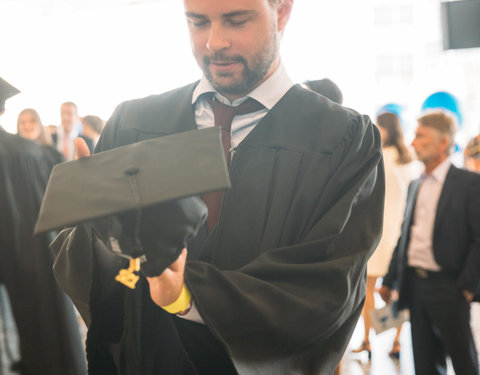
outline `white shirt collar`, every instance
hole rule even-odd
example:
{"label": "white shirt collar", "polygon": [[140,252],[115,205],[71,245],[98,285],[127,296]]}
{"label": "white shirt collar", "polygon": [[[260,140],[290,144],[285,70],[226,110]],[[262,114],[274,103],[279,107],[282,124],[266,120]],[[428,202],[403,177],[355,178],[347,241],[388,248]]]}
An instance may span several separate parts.
{"label": "white shirt collar", "polygon": [[247,97],[251,97],[260,103],[269,110],[277,103],[294,84],[288,75],[283,64],[280,62],[278,68],[265,81],[244,97],[237,99],[232,103],[226,98],[215,90],[209,81],[203,76],[193,93],[192,100],[192,104],[196,102],[199,96],[208,92],[215,92],[217,97],[223,102],[229,104],[237,105],[244,101]]}
{"label": "white shirt collar", "polygon": [[[443,162],[436,167],[429,175],[430,175],[437,181],[443,184],[444,181],[449,170],[451,165],[451,161],[447,157]],[[425,176],[425,173],[422,175]]]}

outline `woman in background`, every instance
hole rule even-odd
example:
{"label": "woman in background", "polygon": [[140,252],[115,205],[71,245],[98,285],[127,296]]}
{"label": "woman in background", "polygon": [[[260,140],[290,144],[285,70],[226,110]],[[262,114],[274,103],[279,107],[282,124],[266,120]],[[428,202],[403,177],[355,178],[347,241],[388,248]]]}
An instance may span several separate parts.
{"label": "woman in background", "polygon": [[17,133],[21,136],[43,146],[47,155],[51,158],[51,162],[54,164],[65,161],[63,155],[56,150],[52,145],[52,139],[50,133],[45,130],[39,115],[37,111],[28,107],[20,112],[17,119]]}
{"label": "woman in background", "polygon": [[[375,307],[374,295],[376,282],[378,277],[383,277],[387,272],[391,257],[399,238],[409,182],[419,176],[421,169],[420,165],[414,162],[411,154],[405,143],[400,119],[395,113],[385,112],[377,117],[376,124],[381,133],[385,172],[385,200],[383,233],[380,243],[370,259],[367,268],[367,291],[365,303],[362,313],[364,324],[364,336],[361,346],[351,352],[358,353],[366,350],[371,359],[371,351],[369,337],[371,322],[370,314]],[[398,359],[400,354],[400,344],[399,340],[401,329],[401,325],[397,327],[397,332],[389,356]]]}
{"label": "woman in background", "polygon": [[52,141],[49,133],[46,132],[44,128],[39,115],[37,111],[30,108],[28,108],[21,111],[18,117],[17,122],[17,131],[19,135],[23,137],[31,140],[39,144],[44,145],[51,145]]}

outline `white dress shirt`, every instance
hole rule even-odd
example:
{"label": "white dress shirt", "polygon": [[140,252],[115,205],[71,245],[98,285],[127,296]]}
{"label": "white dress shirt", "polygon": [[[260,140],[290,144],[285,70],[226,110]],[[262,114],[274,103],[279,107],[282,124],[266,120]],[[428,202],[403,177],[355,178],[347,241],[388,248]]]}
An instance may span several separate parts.
{"label": "white dress shirt", "polygon": [[[198,128],[201,129],[214,126],[214,117],[213,110],[206,98],[202,94],[210,92],[214,92],[217,99],[221,102],[228,105],[237,106],[243,102],[249,97],[261,103],[265,108],[255,112],[237,116],[232,120],[231,133],[231,142],[232,148],[237,147],[240,142],[250,133],[259,122],[268,112],[287,92],[294,84],[288,75],[282,63],[280,63],[276,71],[261,84],[246,96],[235,100],[231,102],[226,98],[215,90],[209,81],[203,76],[193,93],[192,102],[195,106],[195,118]],[[204,323],[193,301],[190,311],[184,315],[177,315],[183,318],[200,323]]]}
{"label": "white dress shirt", "polygon": [[446,159],[429,174],[422,174],[421,181],[415,205],[414,220],[411,227],[410,238],[410,242],[408,250],[408,265],[412,267],[416,267],[431,271],[440,271],[441,268],[434,258],[433,243],[434,226],[438,202],[444,183],[446,176],[451,165],[450,161]]}
{"label": "white dress shirt", "polygon": [[202,94],[210,92],[214,92],[217,99],[222,103],[233,106],[237,106],[243,102],[249,97],[261,103],[265,108],[255,112],[237,116],[234,117],[231,127],[231,144],[234,149],[238,145],[268,112],[286,93],[294,84],[288,75],[282,63],[280,63],[276,71],[260,85],[246,96],[235,100],[231,102],[225,97],[216,91],[207,79],[204,76],[193,92],[192,101],[195,105],[195,117],[198,129],[201,129],[214,126],[214,117],[213,110],[206,98]]}
{"label": "white dress shirt", "polygon": [[[70,133],[66,133],[61,125],[57,127],[57,150],[64,155],[66,161],[73,160],[75,155],[75,140],[79,135],[78,125],[74,125]],[[67,156],[64,152],[65,150],[65,144],[68,143],[68,152]]]}

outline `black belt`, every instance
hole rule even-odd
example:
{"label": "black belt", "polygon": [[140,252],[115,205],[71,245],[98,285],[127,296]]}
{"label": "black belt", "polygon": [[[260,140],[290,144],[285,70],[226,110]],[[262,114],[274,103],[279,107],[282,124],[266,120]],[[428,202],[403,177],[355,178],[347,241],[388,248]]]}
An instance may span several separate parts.
{"label": "black belt", "polygon": [[412,270],[415,276],[420,279],[441,279],[446,280],[444,279],[455,280],[456,276],[451,272],[446,271],[442,270],[438,271],[432,271],[417,267],[411,267]]}

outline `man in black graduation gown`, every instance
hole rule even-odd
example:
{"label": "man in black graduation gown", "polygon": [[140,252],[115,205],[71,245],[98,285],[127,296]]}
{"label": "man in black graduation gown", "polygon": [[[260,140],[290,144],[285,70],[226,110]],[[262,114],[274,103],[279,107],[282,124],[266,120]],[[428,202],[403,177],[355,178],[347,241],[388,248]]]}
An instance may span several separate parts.
{"label": "man in black graduation gown", "polygon": [[[18,136],[7,133],[0,126],[0,283],[6,285],[19,336],[20,346],[20,362],[13,367],[22,374],[79,375],[86,373],[84,354],[74,310],[72,303],[56,284],[52,271],[53,255],[48,246],[52,238],[48,234],[33,237],[33,229],[48,178],[53,165],[52,159],[42,146]],[[4,112],[5,92],[7,83],[0,78],[0,114]]]}
{"label": "man in black graduation gown", "polygon": [[121,104],[109,120],[98,144],[96,152],[151,138],[213,126],[215,101],[231,106],[240,105],[248,96],[263,105],[252,113],[233,117],[229,169],[232,186],[225,194],[217,224],[203,231],[172,265],[158,276],[148,278],[149,290],[140,298],[144,311],[142,319],[133,324],[122,319],[122,300],[130,291],[109,281],[110,266],[116,261],[94,234],[91,224],[80,225],[63,230],[52,247],[58,254],[55,266],[57,280],[72,298],[96,332],[94,337],[90,336],[89,368],[91,373],[216,374],[331,374],[341,358],[357,322],[364,301],[366,262],[376,246],[381,232],[384,191],[384,181],[379,134],[368,118],[334,103],[322,96],[293,84],[280,61],[279,44],[291,12],[293,0],[183,0],[194,54],[205,76],[200,81],[167,93]]}

